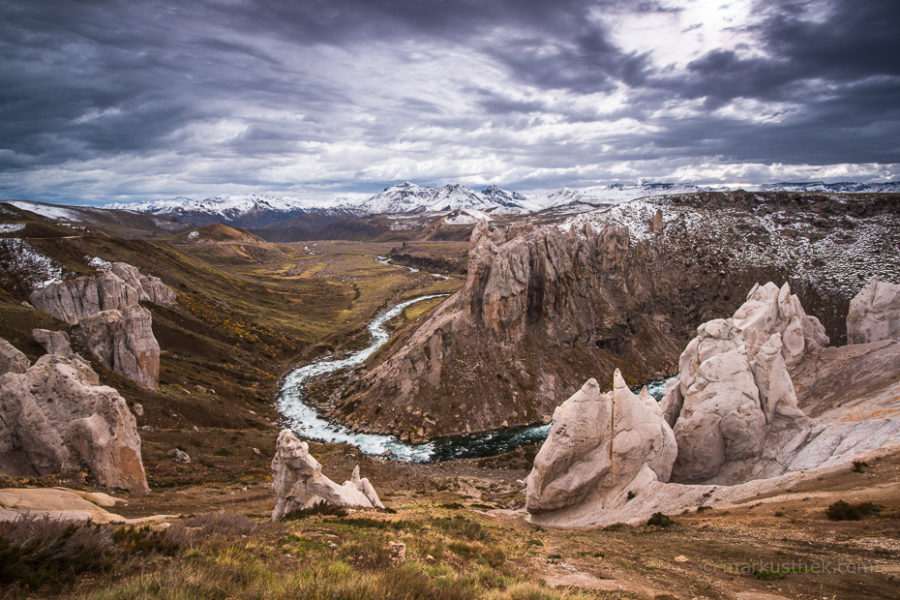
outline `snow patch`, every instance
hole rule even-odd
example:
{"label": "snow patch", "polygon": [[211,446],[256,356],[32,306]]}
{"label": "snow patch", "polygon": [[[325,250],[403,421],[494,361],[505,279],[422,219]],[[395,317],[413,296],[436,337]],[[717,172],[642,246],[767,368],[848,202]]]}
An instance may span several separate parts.
{"label": "snow patch", "polygon": [[22,210],[28,211],[43,217],[54,220],[82,221],[83,217],[76,211],[59,206],[42,204],[25,201],[13,200],[15,201],[8,201],[8,203]]}
{"label": "snow patch", "polygon": [[491,216],[482,211],[474,209],[465,209],[451,216],[445,217],[444,223],[450,225],[465,225],[474,224],[484,220],[491,221]]}
{"label": "snow patch", "polygon": [[63,277],[63,268],[48,257],[38,252],[27,241],[17,238],[0,238],[0,265],[6,270],[16,275],[23,280],[28,282],[33,289],[39,289],[55,283],[61,282]]}
{"label": "snow patch", "polygon": [[112,263],[106,260],[99,257],[95,257],[85,256],[85,259],[88,265],[96,269],[101,270],[106,270],[108,271],[112,269]]}
{"label": "snow patch", "polygon": [[4,223],[0,223],[0,233],[10,233],[19,231],[23,230],[26,226],[26,224],[19,223],[9,224]]}

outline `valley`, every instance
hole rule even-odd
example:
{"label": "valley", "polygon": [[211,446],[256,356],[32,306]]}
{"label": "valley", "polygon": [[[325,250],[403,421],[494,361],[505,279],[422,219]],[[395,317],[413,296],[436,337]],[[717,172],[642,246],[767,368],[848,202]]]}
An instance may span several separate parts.
{"label": "valley", "polygon": [[[146,214],[102,213],[102,218],[43,216],[22,204],[0,204],[0,336],[34,362],[46,352],[31,330],[65,331],[103,384],[118,390],[135,419],[149,494],[112,493],[128,502],[108,509],[127,518],[167,515],[168,528],[104,525],[103,531],[131,531],[136,542],[124,562],[74,573],[61,587],[11,584],[1,593],[9,597],[158,598],[196,597],[321,598],[700,598],[754,600],[893,597],[900,577],[900,458],[896,446],[868,449],[850,462],[799,472],[781,489],[765,489],[751,497],[689,506],[653,523],[562,529],[526,522],[526,483],[556,409],[591,377],[610,390],[617,368],[630,388],[679,375],[679,357],[702,323],[739,312],[755,283],[787,282],[807,313],[819,318],[832,346],[845,346],[850,301],[873,276],[890,283],[900,280],[900,199],[892,194],[849,195],[780,191],[755,194],[707,192],[662,195],[572,214],[545,211],[478,216],[454,205],[435,213],[360,214],[322,231],[343,239],[267,237],[258,228],[157,219],[144,236]],[[158,348],[158,385],[142,385],[98,358],[83,321],[67,322],[35,308],[34,291],[99,277],[119,261],[173,290],[176,300],[166,305],[142,298]],[[285,521],[269,522],[274,503],[271,466],[280,429],[293,424],[330,477],[343,482],[358,464],[389,510],[313,511]],[[864,362],[830,347],[812,353],[834,373],[822,384],[812,363],[791,373],[803,408],[817,417],[860,398],[827,392],[841,382],[840,363],[857,364],[858,386],[879,404],[877,418],[896,418],[897,372],[872,376]],[[88,467],[59,472],[0,475],[0,487],[15,490],[61,487],[93,491],[104,489]],[[475,457],[458,458],[459,449],[502,431],[533,434]],[[838,500],[878,505],[878,512],[857,520],[832,521],[825,511]],[[867,356],[889,361],[887,341]],[[403,561],[386,551],[390,543],[404,543]]]}

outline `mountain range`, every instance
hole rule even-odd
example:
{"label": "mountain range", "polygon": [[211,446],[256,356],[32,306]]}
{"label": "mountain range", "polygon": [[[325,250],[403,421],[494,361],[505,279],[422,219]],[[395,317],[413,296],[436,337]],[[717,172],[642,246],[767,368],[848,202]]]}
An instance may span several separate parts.
{"label": "mountain range", "polygon": [[[201,225],[219,221],[250,227],[265,227],[271,223],[288,218],[312,213],[344,217],[385,214],[416,213],[435,213],[471,209],[491,214],[521,214],[549,209],[607,206],[642,197],[725,190],[721,187],[659,182],[631,184],[615,184],[577,189],[563,188],[548,194],[530,197],[492,185],[479,191],[459,184],[449,184],[441,187],[421,186],[411,182],[404,182],[390,187],[360,202],[319,203],[294,197],[264,194],[238,195],[220,195],[199,200],[181,196],[171,199],[134,203],[110,203],[106,208],[135,211]],[[900,182],[867,183],[851,182],[828,183],[820,182],[784,182],[744,187],[751,191],[794,191],[836,193],[900,193]]]}

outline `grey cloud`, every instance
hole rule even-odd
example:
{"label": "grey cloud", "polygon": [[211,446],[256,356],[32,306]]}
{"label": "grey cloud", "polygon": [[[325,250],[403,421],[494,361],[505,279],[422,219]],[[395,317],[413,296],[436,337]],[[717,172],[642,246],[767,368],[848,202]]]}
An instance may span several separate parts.
{"label": "grey cloud", "polygon": [[[623,50],[589,13],[602,9],[604,15],[673,11],[654,2],[634,3],[623,0],[428,1],[316,0],[285,2],[205,0],[182,2],[0,0],[0,195],[26,192],[25,177],[42,169],[69,169],[69,180],[33,193],[63,196],[91,179],[78,173],[78,162],[103,161],[120,170],[121,181],[92,181],[95,188],[126,196],[128,184],[146,167],[145,179],[180,180],[186,185],[279,186],[262,178],[260,166],[315,158],[309,142],[346,146],[363,144],[376,164],[337,163],[297,184],[351,191],[389,183],[358,181],[345,176],[394,159],[445,161],[447,180],[473,175],[451,170],[467,156],[489,156],[505,170],[546,168],[562,169],[599,163],[705,159],[816,164],[900,161],[900,6],[888,0],[759,2],[764,24],[749,32],[767,54],[756,58],[720,48],[692,62],[683,73],[657,72],[648,54]],[[425,59],[415,50],[424,46],[433,57],[462,51],[503,73],[491,90],[468,80],[467,73],[434,73],[441,81],[454,82],[461,105],[448,108],[436,98],[366,80],[367,89],[331,75],[325,48],[344,53],[343,61],[363,63],[377,47],[393,71]],[[653,125],[653,132],[623,131],[575,141],[551,132],[538,142],[517,146],[518,134],[540,121],[587,127],[599,119],[589,106],[572,100],[625,87],[628,102],[602,120],[629,118]],[[800,106],[777,124],[721,117],[711,112],[743,98]],[[232,119],[246,128],[227,140],[203,139],[202,129]],[[659,109],[667,103],[700,100],[706,101],[707,115],[673,115]],[[390,145],[399,142],[419,142],[430,150],[392,151]],[[830,7],[828,20],[804,19],[806,10]],[[573,184],[550,174],[532,185]],[[220,161],[197,171],[189,168],[193,161]],[[303,119],[283,119],[284,114],[304,115]],[[416,131],[430,125],[427,136]]]}

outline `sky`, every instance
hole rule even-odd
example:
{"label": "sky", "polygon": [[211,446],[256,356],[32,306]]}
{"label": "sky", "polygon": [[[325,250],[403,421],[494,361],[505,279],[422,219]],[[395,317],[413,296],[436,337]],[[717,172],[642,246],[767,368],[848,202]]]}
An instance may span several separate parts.
{"label": "sky", "polygon": [[893,0],[199,0],[171,2],[166,0],[0,0],[0,197],[91,204],[227,194],[267,193],[319,200],[361,197],[407,179],[426,186],[457,183],[477,187],[493,184],[527,193],[639,180],[724,184],[822,180],[886,181],[900,179],[900,2]]}

